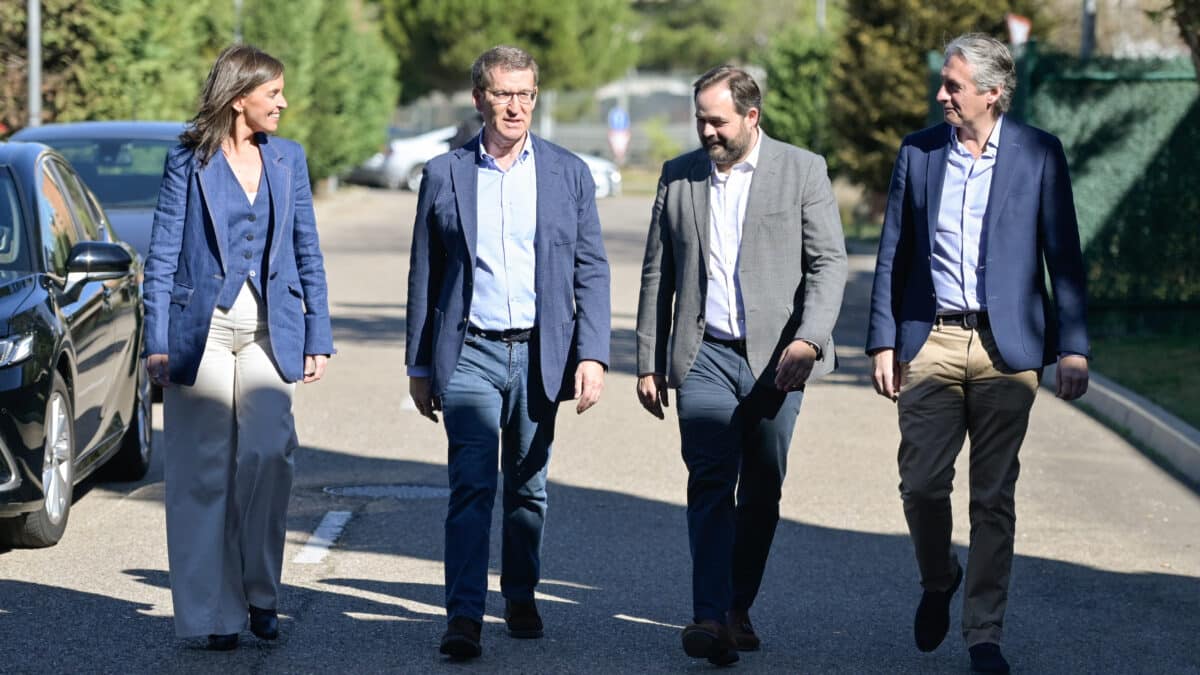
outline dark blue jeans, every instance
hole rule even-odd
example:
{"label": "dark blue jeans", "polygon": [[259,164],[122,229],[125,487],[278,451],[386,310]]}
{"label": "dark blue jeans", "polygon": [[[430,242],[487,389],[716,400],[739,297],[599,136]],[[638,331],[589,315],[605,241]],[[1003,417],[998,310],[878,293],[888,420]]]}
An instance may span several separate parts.
{"label": "dark blue jeans", "polygon": [[549,401],[530,373],[528,343],[508,343],[468,335],[458,363],[441,401],[448,442],[448,469],[451,494],[445,526],[445,569],[447,614],[481,621],[485,611],[491,515],[496,492],[498,459],[503,475],[501,589],[506,600],[531,601],[540,576],[540,548],[547,503],[546,476],[554,431],[556,404]]}
{"label": "dark blue jeans", "polygon": [[683,458],[688,469],[687,517],[693,568],[694,621],[713,620],[723,623],[727,609],[748,610],[757,596],[779,516],[779,502],[786,469],[787,452],[802,399],[802,392],[783,393],[774,388],[772,371],[756,381],[745,358],[734,348],[705,341],[692,367],[678,391],[677,401]]}

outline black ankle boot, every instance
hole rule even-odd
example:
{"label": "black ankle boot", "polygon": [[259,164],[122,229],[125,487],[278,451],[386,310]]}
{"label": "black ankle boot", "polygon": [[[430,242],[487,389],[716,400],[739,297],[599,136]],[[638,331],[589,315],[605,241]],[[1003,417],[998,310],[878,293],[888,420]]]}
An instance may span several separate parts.
{"label": "black ankle boot", "polygon": [[277,611],[273,609],[264,609],[249,605],[249,617],[250,629],[253,634],[259,638],[265,640],[274,640],[278,638],[279,634],[279,627]]}

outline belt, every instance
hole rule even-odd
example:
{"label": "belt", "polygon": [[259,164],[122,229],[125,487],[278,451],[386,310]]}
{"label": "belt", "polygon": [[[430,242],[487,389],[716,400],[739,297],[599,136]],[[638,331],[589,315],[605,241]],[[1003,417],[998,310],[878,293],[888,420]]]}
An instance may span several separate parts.
{"label": "belt", "polygon": [[966,312],[962,313],[956,313],[939,315],[936,317],[935,324],[941,326],[946,324],[953,325],[968,329],[988,326],[988,316],[986,312]]}
{"label": "belt", "polygon": [[515,343],[528,342],[531,338],[533,328],[497,330],[487,330],[478,328],[470,324],[467,329],[467,333],[489,340],[510,343]]}
{"label": "belt", "polygon": [[724,346],[732,349],[742,356],[746,356],[746,343],[744,339],[725,339],[716,337],[706,332],[703,335],[703,340],[715,344]]}

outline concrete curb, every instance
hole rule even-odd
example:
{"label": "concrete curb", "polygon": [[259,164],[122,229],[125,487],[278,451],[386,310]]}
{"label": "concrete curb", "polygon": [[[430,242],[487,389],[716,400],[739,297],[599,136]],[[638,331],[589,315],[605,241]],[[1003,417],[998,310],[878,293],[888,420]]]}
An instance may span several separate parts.
{"label": "concrete curb", "polygon": [[[1200,432],[1153,402],[1125,388],[1093,370],[1089,375],[1089,390],[1077,403],[1090,409],[1111,426],[1124,432],[1158,454],[1164,461],[1195,485],[1200,485]],[[1055,366],[1051,365],[1044,370],[1042,385],[1054,390],[1055,386]]]}

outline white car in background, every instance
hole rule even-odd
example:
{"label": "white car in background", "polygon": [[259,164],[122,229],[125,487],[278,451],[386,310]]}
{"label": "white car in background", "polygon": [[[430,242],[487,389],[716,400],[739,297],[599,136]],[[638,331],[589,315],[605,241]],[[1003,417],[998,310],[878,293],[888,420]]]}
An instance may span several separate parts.
{"label": "white car in background", "polygon": [[[347,179],[353,182],[375,185],[391,189],[405,188],[414,192],[419,191],[424,166],[427,161],[450,150],[450,143],[459,129],[452,125],[423,133],[407,136],[395,135],[383,149],[354,170]],[[614,196],[621,194],[621,174],[613,162],[597,156],[581,153],[575,153],[587,164],[596,186],[595,198]]]}
{"label": "white car in background", "polygon": [[602,198],[620,195],[622,178],[618,168],[613,162],[597,156],[581,153],[574,153],[586,163],[591,173],[596,186],[595,198]]}
{"label": "white car in background", "polygon": [[409,136],[393,135],[383,148],[361,165],[353,170],[348,178],[352,182],[381,186],[390,189],[405,188],[415,192],[419,190],[424,166],[427,161],[450,150],[449,143],[458,129],[454,126],[447,126],[427,132]]}

